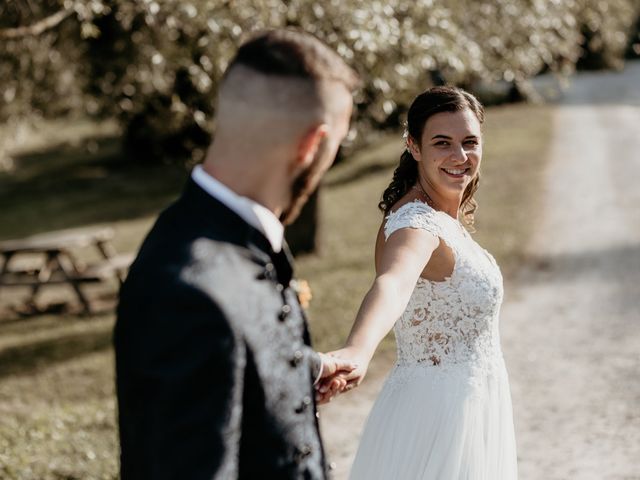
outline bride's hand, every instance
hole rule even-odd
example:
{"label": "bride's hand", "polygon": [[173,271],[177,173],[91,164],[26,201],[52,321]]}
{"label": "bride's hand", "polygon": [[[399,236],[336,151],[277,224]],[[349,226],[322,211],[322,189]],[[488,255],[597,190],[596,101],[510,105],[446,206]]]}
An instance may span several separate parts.
{"label": "bride's hand", "polygon": [[365,377],[368,367],[369,359],[355,347],[351,346],[347,346],[347,347],[327,353],[327,355],[347,360],[358,366],[349,373],[340,376],[346,381],[346,385],[341,390],[341,392],[350,390],[360,385]]}
{"label": "bride's hand", "polygon": [[331,374],[327,373],[319,382],[316,386],[316,399],[319,404],[329,403],[333,397],[350,390],[359,385],[362,381],[366,373],[368,364],[368,359],[353,348],[349,347],[320,355],[326,360],[327,356],[340,363],[347,364],[352,368],[344,369]]}
{"label": "bride's hand", "polygon": [[358,366],[349,360],[351,359],[336,356],[332,356],[322,353],[318,353],[322,361],[322,369],[321,376],[315,387],[316,391],[316,400],[318,404],[328,403],[336,395],[344,390],[348,382],[345,377]]}

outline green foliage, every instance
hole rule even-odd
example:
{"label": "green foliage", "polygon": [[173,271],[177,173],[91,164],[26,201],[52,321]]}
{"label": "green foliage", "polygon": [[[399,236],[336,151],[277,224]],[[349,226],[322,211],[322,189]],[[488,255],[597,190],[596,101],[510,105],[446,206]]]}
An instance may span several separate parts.
{"label": "green foliage", "polygon": [[633,32],[630,38],[628,46],[626,53],[626,58],[640,58],[640,16],[639,16],[632,31]]}
{"label": "green foliage", "polygon": [[[46,113],[52,115],[58,115],[72,109],[82,109],[83,87],[78,80],[84,57],[84,50],[81,42],[76,42],[76,48],[68,48],[68,39],[79,38],[79,22],[63,21],[56,28],[38,35],[25,35],[12,39],[3,39],[0,35],[0,77],[2,84],[0,91],[0,121],[25,113]],[[0,29],[13,28],[31,24],[33,18],[42,18],[55,13],[61,8],[56,0],[48,0],[40,2],[0,2]]]}
{"label": "green foliage", "polygon": [[581,55],[578,61],[578,67],[584,69],[622,68],[624,55],[633,33],[634,22],[640,21],[640,4],[636,1],[583,1],[578,18],[583,38]]}
{"label": "green foliage", "polygon": [[215,93],[222,74],[238,45],[250,34],[260,29],[295,26],[310,32],[327,42],[360,72],[366,83],[358,94],[357,127],[394,127],[415,94],[433,83],[443,81],[473,89],[478,82],[504,81],[519,86],[538,72],[550,70],[565,75],[579,68],[620,67],[640,11],[636,0],[494,0],[483,2],[467,0],[326,0],[225,0],[213,2],[204,0],[47,0],[29,15],[16,6],[0,7],[3,28],[27,24],[65,8],[73,12],[67,19],[43,33],[18,37],[0,44],[0,73],[6,85],[0,101],[0,119],[29,108],[49,115],[79,108],[93,115],[117,117],[124,128],[126,149],[139,161],[156,161],[160,158],[201,159],[211,136]]}

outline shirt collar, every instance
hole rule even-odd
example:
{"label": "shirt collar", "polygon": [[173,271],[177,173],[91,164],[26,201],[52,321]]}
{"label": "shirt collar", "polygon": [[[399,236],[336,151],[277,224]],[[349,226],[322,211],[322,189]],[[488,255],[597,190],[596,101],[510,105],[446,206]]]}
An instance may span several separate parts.
{"label": "shirt collar", "polygon": [[246,197],[239,195],[206,172],[201,165],[197,165],[193,170],[191,176],[194,181],[211,196],[215,198],[237,214],[245,221],[253,227],[263,233],[270,243],[272,248],[276,253],[281,251],[284,238],[284,227],[278,218],[268,209],[262,205]]}

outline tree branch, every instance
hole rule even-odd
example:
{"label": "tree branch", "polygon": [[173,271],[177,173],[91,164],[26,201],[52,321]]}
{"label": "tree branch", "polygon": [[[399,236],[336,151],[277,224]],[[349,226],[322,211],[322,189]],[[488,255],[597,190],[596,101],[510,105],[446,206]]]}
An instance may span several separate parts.
{"label": "tree branch", "polygon": [[59,25],[61,22],[73,13],[73,9],[69,9],[58,11],[58,12],[31,25],[13,28],[4,29],[0,29],[0,39],[14,39],[29,36],[36,36]]}

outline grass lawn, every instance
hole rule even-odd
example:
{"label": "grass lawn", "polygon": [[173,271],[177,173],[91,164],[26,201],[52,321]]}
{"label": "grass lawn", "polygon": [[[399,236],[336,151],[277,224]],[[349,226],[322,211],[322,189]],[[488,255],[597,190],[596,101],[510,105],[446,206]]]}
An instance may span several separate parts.
{"label": "grass lawn", "polygon": [[[24,319],[0,317],[0,479],[117,479],[117,449],[112,352],[109,346],[113,315],[108,313],[88,318],[65,315],[45,315]],[[48,139],[43,146],[18,156],[16,173],[0,173],[0,240],[53,229],[108,223],[116,229],[118,251],[134,251],[160,208],[178,195],[186,175],[183,169],[167,166],[134,167],[120,160],[112,126],[54,125],[42,135]],[[314,297],[310,309],[312,333],[319,351],[338,348],[346,336],[360,302],[373,279],[372,256],[374,240],[382,217],[376,206],[381,193],[389,181],[402,147],[401,134],[384,136],[329,172],[321,195],[321,252],[297,259],[297,275],[309,281]],[[489,109],[485,132],[485,150],[475,238],[496,256],[508,278],[524,260],[525,243],[535,225],[552,124],[550,108],[519,105]],[[24,291],[0,291],[0,305],[18,302]],[[380,350],[383,357],[393,355],[393,341],[387,338]],[[80,142],[70,143],[71,138],[82,138]]]}

